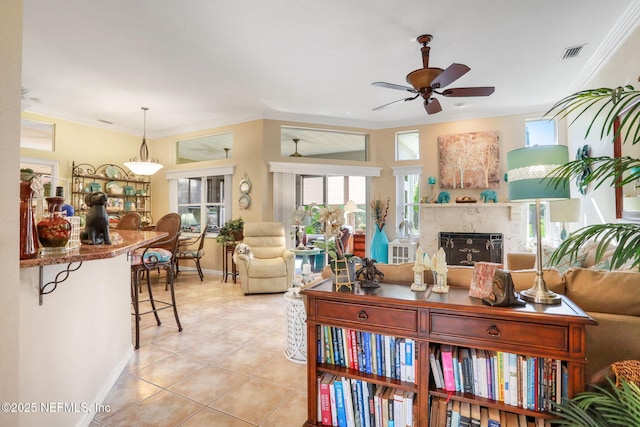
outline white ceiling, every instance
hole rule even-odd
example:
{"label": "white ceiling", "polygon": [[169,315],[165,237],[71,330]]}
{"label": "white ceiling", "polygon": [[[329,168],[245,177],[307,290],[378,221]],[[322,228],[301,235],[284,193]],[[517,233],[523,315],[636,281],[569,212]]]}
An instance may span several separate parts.
{"label": "white ceiling", "polygon": [[[640,0],[482,0],[261,0],[135,0],[24,0],[23,86],[30,90],[28,111],[134,134],[142,134],[143,106],[147,106],[147,136],[157,137],[260,118],[372,128],[381,128],[547,110],[559,98],[583,87],[616,46],[639,25]],[[370,86],[375,80],[405,85],[405,74],[422,66],[417,35],[432,33],[430,66],[445,68],[455,62],[468,65],[472,70],[448,87],[495,86],[495,94],[486,98],[439,98],[444,111],[427,117],[420,99],[374,112],[372,108],[407,96],[406,92]],[[585,45],[580,56],[562,61],[565,48]]]}

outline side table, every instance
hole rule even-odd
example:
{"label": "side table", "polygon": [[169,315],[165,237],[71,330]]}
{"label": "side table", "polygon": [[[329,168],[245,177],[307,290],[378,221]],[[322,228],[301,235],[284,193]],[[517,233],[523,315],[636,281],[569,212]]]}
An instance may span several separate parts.
{"label": "side table", "polygon": [[[233,259],[233,254],[235,250],[236,246],[236,242],[230,242],[225,244],[222,250],[223,264],[223,276],[221,281],[227,282],[228,275],[231,275],[233,279],[233,283],[235,284],[238,273],[236,269],[236,265]],[[229,270],[231,266],[231,272]]]}
{"label": "side table", "polygon": [[302,257],[301,270],[302,272],[304,264],[309,264],[309,256],[312,255],[316,255],[320,254],[322,250],[319,248],[308,248],[302,249],[294,248],[290,251],[294,252],[297,257],[298,255]]}
{"label": "side table", "polygon": [[290,288],[284,295],[286,306],[286,335],[287,341],[284,356],[290,361],[296,363],[305,364],[307,360],[307,338],[306,313],[302,296],[298,294],[297,289]]}

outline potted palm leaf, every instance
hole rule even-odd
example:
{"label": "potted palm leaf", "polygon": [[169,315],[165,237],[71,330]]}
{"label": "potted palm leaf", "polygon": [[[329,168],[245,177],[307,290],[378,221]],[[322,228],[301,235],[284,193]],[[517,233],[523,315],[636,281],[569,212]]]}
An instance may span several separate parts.
{"label": "potted palm leaf", "polygon": [[560,405],[556,405],[551,412],[559,418],[551,420],[552,425],[572,427],[623,427],[640,425],[640,388],[637,384],[621,379],[618,388],[614,385],[612,380],[608,379],[611,386],[606,388],[594,385],[593,390],[580,393],[573,398]]}
{"label": "potted palm leaf", "polygon": [[[622,144],[629,143],[634,145],[640,142],[640,93],[631,86],[583,90],[568,96],[556,103],[547,113],[555,118],[572,118],[570,125],[583,118],[591,115],[591,121],[587,129],[585,139],[591,132],[599,130],[600,138],[620,138]],[[597,241],[596,262],[600,260],[610,243],[616,242],[616,248],[611,259],[611,269],[615,269],[627,264],[636,269],[640,266],[640,223],[607,223],[586,226],[574,232],[558,246],[550,258],[551,264],[557,264],[566,256],[577,260],[579,249],[590,240]],[[584,178],[584,185],[594,184],[595,188],[606,184],[616,188],[640,179],[640,160],[629,156],[619,157],[600,156],[598,157],[585,157],[571,161],[558,169],[556,177],[552,181],[560,182],[564,179],[575,179],[581,177],[587,167],[592,172]]]}

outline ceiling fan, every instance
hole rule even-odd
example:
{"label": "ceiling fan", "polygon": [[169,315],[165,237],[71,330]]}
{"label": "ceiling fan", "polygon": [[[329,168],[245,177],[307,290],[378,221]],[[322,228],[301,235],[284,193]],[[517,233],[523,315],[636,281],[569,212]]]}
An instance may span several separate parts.
{"label": "ceiling fan", "polygon": [[406,80],[412,87],[399,85],[385,82],[375,82],[371,85],[399,90],[407,91],[416,95],[414,96],[394,101],[375,108],[373,110],[379,110],[396,103],[413,100],[421,96],[424,100],[424,108],[428,114],[434,114],[443,111],[440,103],[432,94],[436,94],[447,97],[457,97],[490,96],[494,91],[495,87],[468,87],[462,88],[442,89],[450,84],[465,74],[471,69],[467,66],[462,64],[454,63],[444,70],[440,68],[429,67],[429,56],[430,48],[428,44],[433,39],[433,35],[421,35],[416,39],[422,46],[421,51],[422,55],[423,67],[413,71],[407,75]]}

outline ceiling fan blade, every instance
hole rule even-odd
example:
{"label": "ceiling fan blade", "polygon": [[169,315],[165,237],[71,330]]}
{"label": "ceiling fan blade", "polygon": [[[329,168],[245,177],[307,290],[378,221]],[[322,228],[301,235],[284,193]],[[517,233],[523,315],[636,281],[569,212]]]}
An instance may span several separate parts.
{"label": "ceiling fan blade", "polygon": [[436,98],[428,98],[430,99],[424,101],[424,105],[425,109],[428,114],[434,114],[439,112],[443,110],[439,102]]}
{"label": "ceiling fan blade", "polygon": [[447,97],[465,97],[484,96],[488,96],[494,93],[495,89],[494,87],[470,87],[468,88],[455,88],[444,90],[441,94]]}
{"label": "ceiling fan blade", "polygon": [[420,94],[416,95],[417,96],[401,99],[397,100],[374,108],[373,109],[372,111],[376,111],[382,109],[383,109],[389,106],[400,102],[413,100],[417,98],[419,95]]}
{"label": "ceiling fan blade", "polygon": [[447,86],[451,83],[470,71],[469,67],[463,64],[453,63],[436,77],[432,82],[431,85],[434,88],[442,88]]}
{"label": "ceiling fan blade", "polygon": [[418,93],[415,89],[411,87],[384,82],[373,82],[372,85],[391,89],[402,90],[408,91],[414,93]]}

